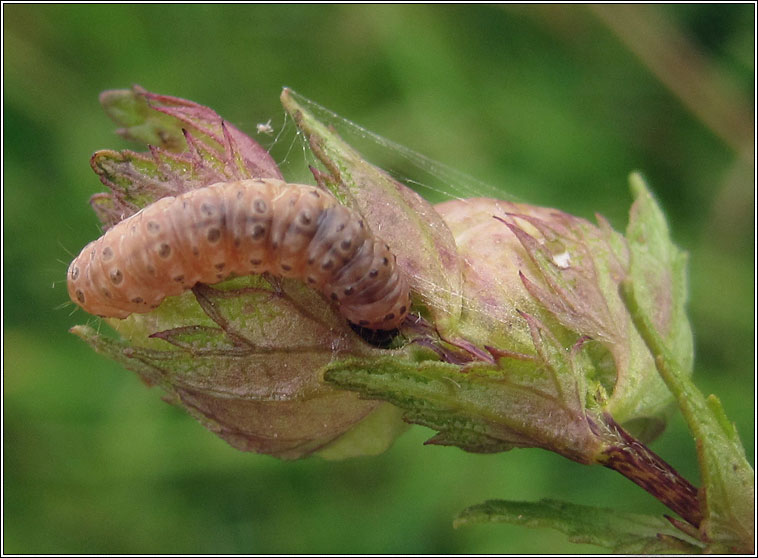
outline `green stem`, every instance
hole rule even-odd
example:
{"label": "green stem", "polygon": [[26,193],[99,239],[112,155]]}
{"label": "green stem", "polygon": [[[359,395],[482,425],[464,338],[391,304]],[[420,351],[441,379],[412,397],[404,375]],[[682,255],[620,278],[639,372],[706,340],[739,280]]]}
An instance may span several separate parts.
{"label": "green stem", "polygon": [[697,415],[706,405],[701,393],[684,376],[680,368],[671,356],[660,335],[650,322],[644,310],[640,306],[634,294],[634,285],[629,279],[622,283],[621,294],[633,320],[635,327],[655,359],[656,366],[664,382],[676,399],[690,426],[697,423]]}

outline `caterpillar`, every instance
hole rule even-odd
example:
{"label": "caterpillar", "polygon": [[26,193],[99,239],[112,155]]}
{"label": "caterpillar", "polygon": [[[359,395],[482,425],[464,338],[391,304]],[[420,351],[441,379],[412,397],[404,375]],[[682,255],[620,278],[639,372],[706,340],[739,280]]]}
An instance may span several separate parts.
{"label": "caterpillar", "polygon": [[113,226],[98,239],[88,244],[69,266],[67,274],[68,291],[72,301],[89,313],[105,317],[125,318],[132,313],[144,313],[156,308],[165,297],[177,295],[199,283],[214,284],[236,275],[269,273],[273,276],[299,278],[337,304],[341,313],[349,322],[368,329],[389,330],[399,327],[410,309],[410,293],[408,284],[387,244],[372,234],[359,214],[342,205],[330,194],[316,187],[287,183],[277,179],[252,179],[218,183],[173,197],[162,198]]}

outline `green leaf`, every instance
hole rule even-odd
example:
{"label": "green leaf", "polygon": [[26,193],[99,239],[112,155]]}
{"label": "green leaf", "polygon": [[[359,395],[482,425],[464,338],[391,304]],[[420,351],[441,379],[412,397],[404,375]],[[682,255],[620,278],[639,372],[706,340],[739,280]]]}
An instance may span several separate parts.
{"label": "green leaf", "polygon": [[673,244],[664,214],[650,193],[641,175],[635,172],[630,177],[630,186],[635,200],[630,212],[630,219],[626,234],[630,255],[629,281],[633,281],[640,306],[645,309],[652,324],[661,337],[672,356],[679,364],[680,370],[691,376],[694,356],[693,337],[686,311],[687,293],[687,254]]}
{"label": "green leaf", "polygon": [[178,194],[218,182],[262,177],[283,178],[275,162],[263,147],[223,119],[211,109],[184,99],[151,93],[138,86],[128,90],[113,90],[102,93],[100,100],[107,114],[123,127],[116,131],[125,138],[149,145],[149,152],[101,150],[95,153],[90,162],[93,169],[112,193],[96,195],[90,202],[105,225],[109,227],[157,199]]}
{"label": "green leaf", "polygon": [[699,553],[701,550],[697,542],[676,529],[663,518],[648,515],[620,512],[616,510],[574,504],[547,499],[536,502],[515,502],[492,500],[468,508],[461,512],[454,522],[455,528],[482,523],[506,523],[536,528],[552,528],[565,533],[572,542],[593,544],[610,549],[616,553],[635,554],[684,553]]}
{"label": "green leaf", "polygon": [[340,460],[354,457],[379,455],[388,449],[397,437],[408,429],[409,425],[402,421],[401,410],[391,404],[381,404],[368,416],[330,444],[316,452],[318,456],[328,460]]}
{"label": "green leaf", "polygon": [[296,280],[282,280],[272,284],[260,275],[230,280],[215,286],[197,285],[192,292],[166,299],[155,311],[145,314],[133,314],[122,320],[109,320],[109,324],[131,344],[124,365],[136,360],[152,367],[161,378],[161,385],[168,384],[212,392],[225,396],[265,400],[298,400],[330,390],[320,380],[320,369],[336,356],[369,356],[376,350],[361,341],[333,307],[325,304],[322,296]]}
{"label": "green leaf", "polygon": [[[700,526],[701,534],[710,542],[712,551],[752,552],[754,541],[754,473],[747,460],[736,430],[727,418],[719,400],[712,395],[706,399],[690,379],[691,356],[688,347],[688,330],[678,322],[680,307],[683,303],[683,278],[679,277],[672,282],[677,286],[668,298],[642,284],[641,278],[661,273],[661,267],[654,260],[667,257],[677,263],[676,269],[683,274],[684,256],[671,247],[663,217],[639,175],[633,175],[631,179],[632,188],[637,198],[637,218],[630,226],[629,236],[636,240],[631,252],[631,277],[624,282],[622,291],[638,330],[654,356],[659,373],[676,399],[686,421],[695,438],[702,478],[701,503],[704,518]],[[661,305],[667,305],[671,308],[662,312]]]}
{"label": "green leaf", "polygon": [[324,357],[314,353],[251,354],[247,355],[198,355],[180,350],[162,351],[137,347],[98,334],[89,326],[75,326],[71,331],[85,341],[98,352],[120,363],[126,368],[138,374],[148,385],[159,385],[165,392],[166,401],[182,407],[202,424],[239,450],[264,453],[284,459],[296,459],[309,455],[335,440],[370,414],[377,405],[373,402],[361,401],[353,394],[331,390],[314,380],[311,385],[291,373],[304,363]]}
{"label": "green leaf", "polygon": [[[406,411],[405,420],[437,429],[440,433],[427,443],[453,445],[469,451],[484,452],[502,451],[515,447],[543,447],[582,463],[592,463],[601,450],[602,442],[593,432],[583,408],[581,392],[568,378],[573,372],[570,360],[549,364],[516,360],[498,368],[487,365],[475,365],[462,369],[458,365],[428,360],[417,362],[410,354],[405,359],[398,356],[368,359],[352,358],[331,363],[325,367],[324,379],[341,388],[359,391],[363,397],[386,400]],[[557,371],[551,370],[552,366],[564,367]],[[565,377],[556,381],[555,373]]]}
{"label": "green leaf", "polygon": [[[213,287],[197,286],[194,291],[166,299],[156,311],[146,314],[134,314],[123,320],[107,320],[124,340],[108,338],[83,325],[71,330],[96,350],[136,373],[150,385],[157,385],[165,391],[169,401],[184,408],[204,425],[238,449],[263,453],[289,459],[307,456],[341,437],[355,425],[363,422],[378,406],[375,402],[359,400],[355,394],[335,390],[321,381],[320,369],[336,358],[352,355],[366,356],[379,351],[365,344],[324,300],[321,295],[295,280],[284,280],[273,283],[260,276],[236,278]],[[385,449],[399,432],[397,426],[385,421],[374,428]],[[378,452],[380,443],[367,448],[359,438],[355,444],[342,443],[342,456],[357,455],[364,449],[371,454]]]}
{"label": "green leaf", "polygon": [[399,267],[406,273],[414,293],[419,295],[431,313],[434,324],[442,332],[453,331],[461,313],[461,267],[455,242],[449,229],[434,208],[416,193],[394,179],[384,171],[370,164],[331,129],[317,119],[311,111],[321,107],[286,88],[281,95],[281,102],[308,140],[312,150],[330,172],[330,176],[316,174],[342,202],[360,212],[373,232],[383,239],[397,257]]}
{"label": "green leaf", "polygon": [[169,115],[154,111],[150,106],[146,97],[140,93],[145,90],[136,86],[132,89],[103,91],[100,95],[100,102],[108,116],[115,122],[124,127],[117,130],[118,134],[129,140],[151,145],[162,146],[173,151],[181,151],[185,146],[181,123]]}
{"label": "green leaf", "polygon": [[273,159],[266,150],[251,138],[224,120],[212,109],[191,101],[171,96],[155,94],[135,85],[131,90],[114,90],[101,93],[100,101],[106,112],[114,121],[125,126],[117,131],[128,139],[176,153],[190,148],[202,159],[209,160],[223,167],[229,175],[238,178],[271,177],[281,179],[282,175]]}

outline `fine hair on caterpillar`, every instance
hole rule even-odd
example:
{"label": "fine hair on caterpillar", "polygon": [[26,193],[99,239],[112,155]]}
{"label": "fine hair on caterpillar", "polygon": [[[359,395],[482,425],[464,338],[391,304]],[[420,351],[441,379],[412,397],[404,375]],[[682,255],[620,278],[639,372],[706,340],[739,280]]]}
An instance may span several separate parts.
{"label": "fine hair on caterpillar", "polygon": [[332,195],[317,187],[287,183],[277,179],[251,179],[216,184],[159,200],[110,228],[103,236],[87,245],[69,266],[67,276],[70,299],[90,313],[104,317],[124,318],[133,313],[146,313],[156,308],[165,297],[177,295],[199,283],[214,284],[231,277],[269,272],[273,276],[299,278],[337,304],[342,315],[350,322],[367,329],[390,330],[399,327],[410,309],[410,293],[408,284],[388,246],[368,229],[358,213],[340,204]]}

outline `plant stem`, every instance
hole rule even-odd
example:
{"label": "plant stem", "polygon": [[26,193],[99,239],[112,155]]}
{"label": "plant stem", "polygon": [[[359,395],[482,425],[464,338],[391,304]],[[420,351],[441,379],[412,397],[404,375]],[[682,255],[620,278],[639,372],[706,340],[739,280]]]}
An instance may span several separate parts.
{"label": "plant stem", "polygon": [[602,436],[609,440],[607,448],[603,450],[597,461],[601,464],[620,473],[652,495],[695,527],[699,527],[702,517],[697,489],[659,456],[623,429],[609,414],[605,413],[603,417],[606,429]]}

